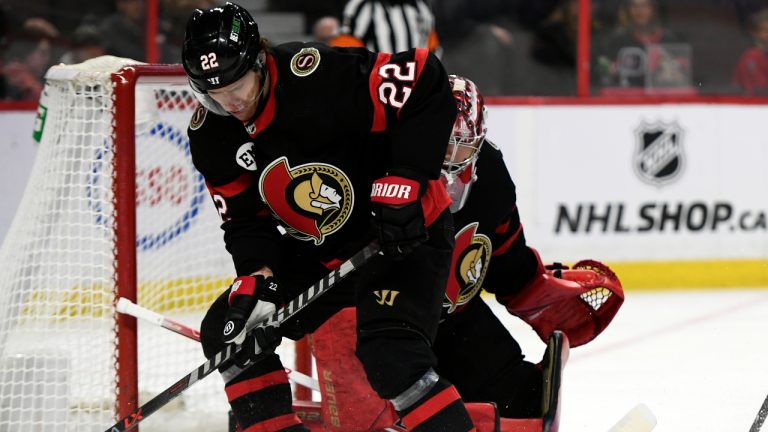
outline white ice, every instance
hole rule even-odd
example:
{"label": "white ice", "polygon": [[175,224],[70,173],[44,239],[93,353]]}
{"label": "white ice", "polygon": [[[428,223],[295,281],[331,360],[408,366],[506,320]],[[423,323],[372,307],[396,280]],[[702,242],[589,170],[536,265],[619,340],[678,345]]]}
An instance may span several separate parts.
{"label": "white ice", "polygon": [[[732,290],[720,289],[699,291],[627,292],[625,303],[610,326],[591,343],[571,350],[571,355],[563,375],[561,432],[605,432],[637,403],[645,403],[658,419],[657,432],[748,432],[768,392],[768,290]],[[539,361],[546,347],[525,323],[507,315],[492,299],[488,301],[519,341],[530,361]],[[768,425],[763,425],[762,432],[768,431]]]}

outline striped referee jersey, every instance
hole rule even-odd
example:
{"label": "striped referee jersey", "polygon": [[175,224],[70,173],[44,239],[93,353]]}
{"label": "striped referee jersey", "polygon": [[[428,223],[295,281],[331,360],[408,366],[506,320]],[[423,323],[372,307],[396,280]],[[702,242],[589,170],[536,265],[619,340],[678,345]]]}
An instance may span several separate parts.
{"label": "striped referee jersey", "polygon": [[332,44],[339,46],[366,46],[370,51],[391,53],[405,51],[412,48],[427,48],[433,52],[437,47],[437,41],[434,29],[434,17],[427,1],[423,0],[349,0],[344,9],[340,35]]}

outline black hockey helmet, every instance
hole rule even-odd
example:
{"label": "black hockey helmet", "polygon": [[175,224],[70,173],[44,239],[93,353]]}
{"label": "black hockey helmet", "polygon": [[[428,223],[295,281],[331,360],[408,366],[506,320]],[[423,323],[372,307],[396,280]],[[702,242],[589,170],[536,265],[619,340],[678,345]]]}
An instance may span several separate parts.
{"label": "black hockey helmet", "polygon": [[228,2],[223,6],[206,10],[196,9],[187,23],[182,51],[182,63],[193,89],[204,94],[209,90],[228,85],[244,76],[249,70],[263,67],[263,61],[259,58],[260,36],[257,23],[246,9],[236,4]]}

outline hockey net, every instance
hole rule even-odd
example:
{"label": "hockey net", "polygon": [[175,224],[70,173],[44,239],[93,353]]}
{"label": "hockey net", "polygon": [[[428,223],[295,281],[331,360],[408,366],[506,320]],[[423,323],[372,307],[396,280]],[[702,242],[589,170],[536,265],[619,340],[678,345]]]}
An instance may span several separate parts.
{"label": "hockey net", "polygon": [[[0,251],[0,424],[0,431],[102,431],[132,410],[205,361],[198,343],[164,329],[115,314],[114,303],[121,296],[197,329],[205,310],[232,278],[235,272],[223,244],[219,218],[207,195],[203,178],[192,166],[186,129],[196,104],[180,65],[124,65],[137,62],[105,56],[79,65],[53,67],[47,74],[44,94],[40,103],[35,134],[41,145],[16,217]],[[212,377],[192,387],[170,405],[142,423],[141,430],[227,430],[227,404],[220,378]],[[285,365],[291,366],[292,359],[284,356]],[[282,349],[290,358],[294,351]],[[166,423],[172,415],[173,427]]]}

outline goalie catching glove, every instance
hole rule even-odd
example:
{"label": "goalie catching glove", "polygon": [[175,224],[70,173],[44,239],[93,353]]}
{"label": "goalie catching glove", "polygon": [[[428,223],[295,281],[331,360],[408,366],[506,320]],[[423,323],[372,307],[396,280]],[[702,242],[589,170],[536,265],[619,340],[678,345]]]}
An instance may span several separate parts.
{"label": "goalie catching glove", "polygon": [[422,243],[428,240],[428,236],[423,209],[420,199],[426,190],[427,184],[426,180],[416,180],[417,172],[393,171],[387,176],[373,181],[371,196],[373,221],[382,250],[385,255],[398,259],[410,253]]}
{"label": "goalie catching glove", "polygon": [[532,326],[544,343],[554,330],[561,330],[567,334],[572,348],[588,343],[606,328],[620,308],[624,300],[623,288],[618,278],[610,268],[601,262],[590,260],[579,261],[570,269],[559,264],[544,267],[536,250],[532,248],[538,261],[536,276],[519,292],[505,296],[497,295],[497,300],[507,307],[508,312],[519,317]]}
{"label": "goalie catching glove", "polygon": [[268,353],[272,353],[281,342],[281,338],[276,327],[270,326],[254,328],[249,335],[247,330],[254,325],[273,315],[282,302],[278,292],[278,284],[272,276],[257,275],[255,276],[241,276],[235,279],[231,286],[228,301],[229,306],[225,314],[225,324],[222,336],[222,340],[226,343],[234,343],[243,347],[235,359],[235,363],[242,367]]}

